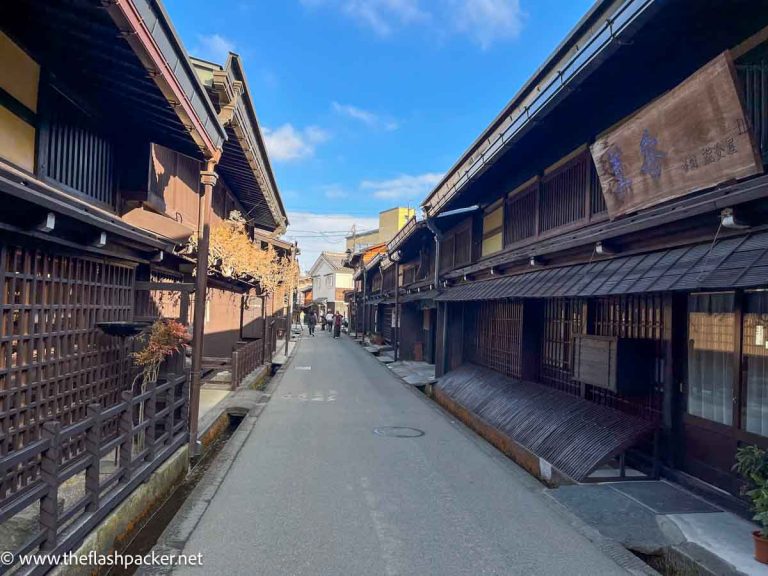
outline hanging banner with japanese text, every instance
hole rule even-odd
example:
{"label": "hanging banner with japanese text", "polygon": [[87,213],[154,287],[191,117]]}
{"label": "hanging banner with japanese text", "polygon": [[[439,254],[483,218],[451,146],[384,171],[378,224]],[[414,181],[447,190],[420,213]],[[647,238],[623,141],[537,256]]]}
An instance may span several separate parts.
{"label": "hanging banner with japanese text", "polygon": [[599,137],[590,148],[605,198],[610,219],[731,180],[743,178],[762,172],[762,164],[738,90],[736,73],[730,54],[726,52],[714,59],[672,90],[651,103],[617,126]]}

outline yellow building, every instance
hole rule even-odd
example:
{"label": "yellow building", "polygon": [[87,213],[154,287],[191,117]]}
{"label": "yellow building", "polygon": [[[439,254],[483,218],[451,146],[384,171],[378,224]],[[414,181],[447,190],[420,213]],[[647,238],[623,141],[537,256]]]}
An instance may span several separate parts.
{"label": "yellow building", "polygon": [[397,207],[379,213],[379,227],[373,230],[361,231],[346,237],[346,248],[355,252],[361,249],[381,243],[386,243],[416,214],[415,208]]}

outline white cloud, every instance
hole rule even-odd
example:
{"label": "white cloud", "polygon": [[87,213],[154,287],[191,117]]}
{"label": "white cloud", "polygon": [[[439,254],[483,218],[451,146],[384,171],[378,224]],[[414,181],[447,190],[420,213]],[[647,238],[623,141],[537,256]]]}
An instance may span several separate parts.
{"label": "white cloud", "polygon": [[465,35],[485,49],[496,41],[516,38],[521,31],[524,19],[519,0],[299,0],[306,7],[312,9],[327,7],[331,8],[354,20],[359,24],[372,30],[381,37],[386,37],[407,26],[423,26],[441,35],[447,32]]}
{"label": "white cloud", "polygon": [[336,214],[321,214],[309,212],[288,212],[290,224],[284,238],[293,241],[297,241],[301,252],[299,258],[301,269],[305,271],[310,269],[322,251],[344,252],[346,248],[345,236],[351,233],[353,224],[360,230],[375,229],[378,225],[378,217],[363,217],[340,213]]}
{"label": "white cloud", "polygon": [[329,134],[317,126],[308,126],[302,130],[294,128],[293,124],[287,123],[275,129],[263,128],[263,134],[271,160],[278,161],[288,161],[301,159],[313,156],[317,145],[324,143],[330,138]]}
{"label": "white cloud", "polygon": [[330,185],[322,186],[321,190],[326,198],[333,200],[334,199],[342,199],[348,197],[349,194],[343,186],[336,184],[332,184]]}
{"label": "white cloud", "polygon": [[373,196],[378,199],[395,200],[421,200],[439,183],[443,176],[442,174],[434,173],[427,173],[419,175],[410,175],[404,174],[392,179],[377,181],[366,180],[361,183],[360,188],[364,191],[372,192]]}
{"label": "white cloud", "polygon": [[193,51],[193,55],[206,60],[223,65],[226,62],[229,52],[235,52],[235,43],[223,36],[214,33],[210,35],[199,35],[197,45]]}
{"label": "white cloud", "polygon": [[523,25],[524,15],[521,9],[519,0],[456,0],[455,26],[457,30],[467,35],[479,44],[484,49],[488,49],[496,40],[513,39],[520,34]]}
{"label": "white cloud", "polygon": [[334,101],[332,105],[333,110],[338,114],[345,116],[358,121],[372,128],[381,129],[388,131],[394,131],[400,126],[394,119],[387,117],[383,117],[373,112],[348,104],[341,104]]}
{"label": "white cloud", "polygon": [[314,8],[325,6],[330,6],[344,14],[348,17],[371,29],[380,36],[388,36],[401,26],[431,19],[431,15],[419,7],[420,0],[299,0],[304,6]]}

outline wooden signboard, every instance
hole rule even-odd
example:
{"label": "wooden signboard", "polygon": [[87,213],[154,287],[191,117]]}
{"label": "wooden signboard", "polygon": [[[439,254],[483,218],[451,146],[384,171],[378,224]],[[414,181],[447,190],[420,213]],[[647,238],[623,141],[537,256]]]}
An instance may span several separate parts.
{"label": "wooden signboard", "polygon": [[744,178],[762,172],[762,164],[737,86],[737,78],[731,55],[725,52],[700,69],[671,91],[657,99],[599,138],[591,148],[609,214],[613,218],[734,179]]}

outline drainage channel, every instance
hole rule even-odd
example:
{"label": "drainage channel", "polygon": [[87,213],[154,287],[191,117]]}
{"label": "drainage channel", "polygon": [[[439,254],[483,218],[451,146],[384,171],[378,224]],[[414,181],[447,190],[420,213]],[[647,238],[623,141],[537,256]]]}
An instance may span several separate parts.
{"label": "drainage channel", "polygon": [[[243,420],[244,415],[227,414],[229,421],[228,425],[212,442],[204,454],[192,467],[184,480],[155,512],[143,527],[137,531],[134,537],[122,551],[123,555],[145,555],[149,553],[165,529],[214,461],[217,454],[221,451]],[[114,566],[107,572],[107,576],[132,576],[139,566],[124,567],[120,566]]]}

